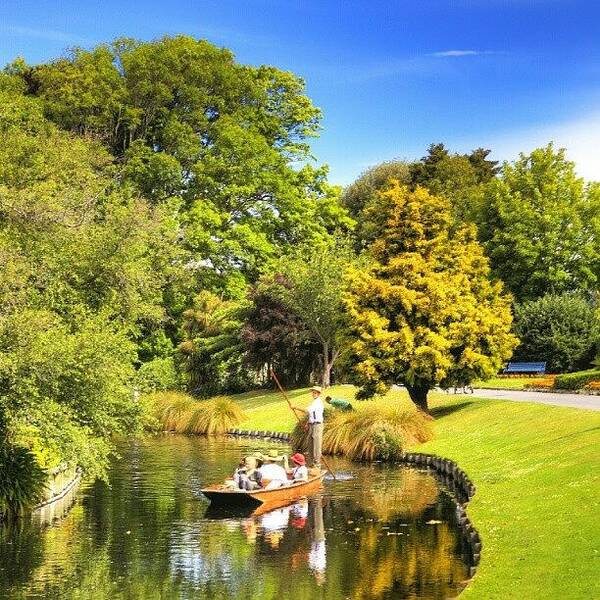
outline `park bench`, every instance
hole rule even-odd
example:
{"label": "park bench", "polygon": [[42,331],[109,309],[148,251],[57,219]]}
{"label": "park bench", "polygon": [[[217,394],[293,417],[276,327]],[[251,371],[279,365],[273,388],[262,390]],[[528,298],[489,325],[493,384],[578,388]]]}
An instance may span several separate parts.
{"label": "park bench", "polygon": [[546,362],[510,362],[504,370],[503,373],[506,374],[539,374],[537,375],[545,374],[546,366]]}

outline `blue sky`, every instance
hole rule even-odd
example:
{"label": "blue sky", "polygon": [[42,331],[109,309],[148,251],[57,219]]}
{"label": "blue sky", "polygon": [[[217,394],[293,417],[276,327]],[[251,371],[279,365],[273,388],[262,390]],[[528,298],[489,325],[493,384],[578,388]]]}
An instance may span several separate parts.
{"label": "blue sky", "polygon": [[322,135],[312,146],[318,161],[330,164],[332,182],[348,184],[368,166],[388,158],[419,158],[431,142],[443,141],[454,150],[467,150],[479,146],[490,147],[498,159],[508,159],[551,140],[566,148],[585,178],[600,180],[600,3],[596,0],[319,0],[147,0],[143,2],[51,0],[5,0],[0,3],[0,63],[6,63],[18,55],[33,63],[59,56],[65,47],[76,45],[89,46],[121,36],[151,39],[165,34],[186,33],[232,49],[241,63],[270,64],[293,71],[305,78],[309,95],[324,114]]}

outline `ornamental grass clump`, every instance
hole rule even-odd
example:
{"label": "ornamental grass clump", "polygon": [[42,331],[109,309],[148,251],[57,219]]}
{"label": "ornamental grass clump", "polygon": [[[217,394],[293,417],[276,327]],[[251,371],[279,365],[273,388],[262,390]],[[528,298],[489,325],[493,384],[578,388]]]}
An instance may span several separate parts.
{"label": "ornamental grass clump", "polygon": [[[326,414],[323,438],[323,454],[343,455],[355,460],[371,461],[376,460],[397,460],[407,447],[430,440],[432,436],[431,422],[421,411],[410,411],[389,407],[369,407],[349,413],[330,411]],[[303,422],[296,426],[291,440],[293,447],[307,449],[307,437]]]}
{"label": "ornamental grass clump", "polygon": [[181,432],[183,426],[187,421],[189,417],[189,413],[196,401],[190,396],[186,394],[178,392],[157,392],[148,396],[147,400],[150,405],[153,414],[159,422],[163,430],[170,431]]}
{"label": "ornamental grass clump", "polygon": [[187,421],[184,423],[182,431],[184,433],[214,435],[224,434],[230,429],[238,425],[244,420],[245,416],[239,405],[231,399],[225,396],[220,396],[210,400],[202,401],[196,401],[189,411]]}
{"label": "ornamental grass clump", "polygon": [[238,426],[245,419],[245,415],[238,404],[226,396],[221,396],[208,400],[197,400],[188,395],[177,392],[162,392],[148,395],[145,400],[151,407],[152,414],[158,421],[162,430],[180,433],[214,435],[226,433],[228,429]]}

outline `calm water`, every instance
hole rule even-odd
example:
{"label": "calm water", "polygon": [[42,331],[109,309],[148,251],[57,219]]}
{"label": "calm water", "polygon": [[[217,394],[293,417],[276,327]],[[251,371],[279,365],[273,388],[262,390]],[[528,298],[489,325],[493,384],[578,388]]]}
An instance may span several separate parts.
{"label": "calm water", "polygon": [[322,495],[258,517],[213,517],[198,491],[201,486],[221,479],[230,472],[242,454],[266,446],[249,440],[191,438],[167,435],[122,444],[122,458],[114,463],[110,487],[101,483],[83,486],[68,516],[46,529],[29,522],[13,528],[0,529],[0,598],[89,599],[170,599],[174,598],[229,599],[325,599],[452,598],[463,588],[469,569],[456,521],[455,505],[449,493],[428,473],[406,468],[358,465],[340,460],[330,462],[336,471],[346,475],[340,482],[326,481]]}

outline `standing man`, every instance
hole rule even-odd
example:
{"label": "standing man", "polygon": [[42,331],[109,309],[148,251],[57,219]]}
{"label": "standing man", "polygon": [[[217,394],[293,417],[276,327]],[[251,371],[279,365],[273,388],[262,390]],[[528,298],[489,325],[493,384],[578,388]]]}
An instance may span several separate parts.
{"label": "standing man", "polygon": [[307,413],[308,417],[308,449],[311,466],[320,469],[321,456],[322,450],[323,428],[324,406],[321,396],[322,392],[322,388],[318,386],[314,386],[309,389],[313,399],[311,404],[305,409],[301,407],[293,406],[293,409],[300,412]]}

